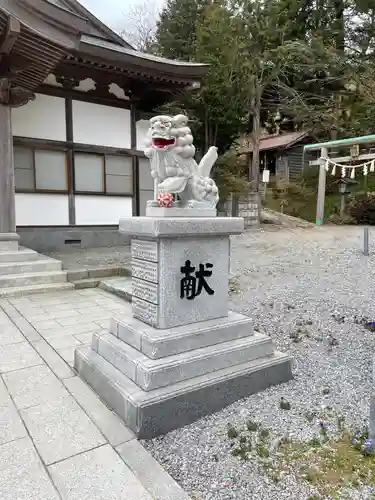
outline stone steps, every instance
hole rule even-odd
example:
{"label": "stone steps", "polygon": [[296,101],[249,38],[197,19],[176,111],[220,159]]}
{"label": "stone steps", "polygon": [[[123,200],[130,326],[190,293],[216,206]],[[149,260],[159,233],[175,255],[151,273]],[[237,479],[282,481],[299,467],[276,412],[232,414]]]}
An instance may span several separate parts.
{"label": "stone steps", "polygon": [[94,334],[92,344],[93,349],[101,356],[134,382],[143,390],[148,391],[210,373],[230,366],[257,359],[267,357],[273,354],[274,349],[270,338],[260,334],[254,334],[249,337],[234,340],[158,359],[151,359],[124,342],[109,334]]}
{"label": "stone steps", "polygon": [[124,299],[130,302],[132,301],[132,280],[131,276],[124,276],[120,277],[115,277],[104,280],[100,282],[99,287]]}
{"label": "stone steps", "polygon": [[22,248],[17,251],[0,252],[0,263],[15,262],[19,262],[34,261],[39,259],[40,255],[36,252],[32,250],[26,248]]}
{"label": "stone steps", "polygon": [[62,262],[48,257],[26,248],[20,247],[18,251],[14,250],[0,252],[0,297],[13,297],[46,292],[51,291],[58,291],[68,289],[74,289],[73,285],[67,282],[67,272],[62,270]]}
{"label": "stone steps", "polygon": [[40,284],[30,285],[26,286],[10,287],[4,287],[0,288],[0,298],[17,297],[34,294],[39,294],[67,290],[74,290],[74,285],[70,283],[66,282],[60,282],[62,283]]}
{"label": "stone steps", "polygon": [[89,347],[83,346],[75,350],[75,367],[82,378],[94,389],[110,408],[118,414],[140,439],[149,439],[195,421],[211,413],[216,412],[242,398],[263,390],[272,385],[289,381],[291,377],[291,361],[289,357],[276,351],[269,357],[252,360],[172,384],[168,386],[148,391],[144,391],[128,377]]}
{"label": "stone steps", "polygon": [[0,276],[0,289],[4,287],[17,287],[35,285],[39,285],[57,283],[63,283],[67,281],[66,275],[66,271],[58,271],[34,272],[29,273],[15,274],[4,275]]}
{"label": "stone steps", "polygon": [[37,260],[14,262],[0,262],[0,278],[5,275],[32,274],[43,272],[61,271],[61,262],[57,261],[53,259],[45,259],[41,258]]}

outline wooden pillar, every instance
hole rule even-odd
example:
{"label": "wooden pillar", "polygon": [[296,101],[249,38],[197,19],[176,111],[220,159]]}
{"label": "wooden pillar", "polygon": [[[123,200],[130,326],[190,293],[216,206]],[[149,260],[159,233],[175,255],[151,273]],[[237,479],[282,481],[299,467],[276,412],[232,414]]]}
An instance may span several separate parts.
{"label": "wooden pillar", "polygon": [[66,132],[66,141],[68,145],[67,156],[68,182],[68,199],[69,225],[76,225],[75,197],[74,192],[75,187],[74,174],[74,148],[73,125],[73,100],[71,93],[74,88],[79,85],[79,80],[73,77],[57,76],[56,81],[60,83],[68,94],[65,100],[65,110]]}
{"label": "wooden pillar", "polygon": [[11,126],[11,109],[9,105],[5,104],[0,104],[0,251],[13,250],[17,250],[19,237],[16,233],[15,202],[15,189],[14,178],[13,155],[13,142]]}
{"label": "wooden pillar", "polygon": [[326,177],[326,173],[325,166],[326,164],[325,160],[328,156],[328,152],[327,148],[321,148],[320,158],[319,175],[319,179],[317,201],[316,224],[321,226],[324,222],[324,211],[325,199]]}
{"label": "wooden pillar", "polygon": [[130,119],[131,147],[133,155],[132,158],[133,187],[133,216],[140,216],[140,200],[139,177],[139,159],[135,152],[137,148],[137,131],[136,131],[137,113],[136,102],[133,97],[130,109]]}
{"label": "wooden pillar", "polygon": [[65,100],[66,122],[66,139],[69,146],[67,154],[68,180],[69,178],[68,187],[69,192],[68,197],[69,225],[76,225],[75,195],[74,194],[75,185],[74,156],[73,122],[73,101],[71,96],[68,96]]}

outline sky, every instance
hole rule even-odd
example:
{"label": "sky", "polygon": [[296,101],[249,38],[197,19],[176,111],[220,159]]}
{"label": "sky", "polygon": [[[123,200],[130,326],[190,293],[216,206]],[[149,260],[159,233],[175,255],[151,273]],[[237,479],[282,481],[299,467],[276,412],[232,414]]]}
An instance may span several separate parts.
{"label": "sky", "polygon": [[[124,21],[127,10],[131,4],[144,3],[144,1],[142,0],[79,0],[82,5],[89,10],[104,23],[116,31],[121,31],[124,27]],[[163,0],[157,0],[157,4],[163,5]]]}
{"label": "sky", "polygon": [[[93,13],[97,17],[107,25],[114,29],[121,29],[120,25],[121,19],[124,15],[124,0],[79,0],[82,5]],[[128,1],[125,3],[134,2],[137,0],[127,0]]]}

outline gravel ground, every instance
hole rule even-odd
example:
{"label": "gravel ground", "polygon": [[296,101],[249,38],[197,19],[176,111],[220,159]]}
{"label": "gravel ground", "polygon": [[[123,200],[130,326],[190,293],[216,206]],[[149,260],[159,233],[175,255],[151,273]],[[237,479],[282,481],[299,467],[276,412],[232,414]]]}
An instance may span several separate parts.
{"label": "gravel ground", "polygon": [[[368,422],[372,356],[375,351],[375,335],[358,324],[358,318],[375,319],[374,303],[375,247],[368,258],[361,254],[363,228],[327,226],[310,228],[293,228],[271,227],[247,232],[233,241],[233,269],[238,276],[239,291],[232,295],[231,308],[252,317],[257,328],[272,337],[278,349],[292,356],[294,380],[237,402],[220,412],[162,437],[146,442],[145,446],[194,499],[205,500],[297,499],[302,500],[313,498],[314,490],[308,483],[290,474],[276,484],[265,475],[256,459],[241,461],[231,455],[227,431],[228,424],[241,425],[248,419],[259,421],[277,437],[288,435],[303,440],[310,440],[317,432],[316,422],[308,423],[306,413],[323,405],[332,407],[345,418],[346,424],[351,427],[362,426]],[[369,488],[350,492],[348,498],[362,500],[374,498]],[[291,338],[302,324],[309,334],[295,344]],[[281,396],[291,403],[290,412],[280,409]],[[338,342],[333,348],[330,344],[330,335]]]}
{"label": "gravel ground", "polygon": [[63,251],[48,252],[46,255],[63,262],[63,268],[71,270],[74,269],[92,268],[112,266],[118,265],[119,266],[131,263],[130,246],[114,246],[112,247],[103,247],[87,249],[75,248],[70,248],[69,250]]}

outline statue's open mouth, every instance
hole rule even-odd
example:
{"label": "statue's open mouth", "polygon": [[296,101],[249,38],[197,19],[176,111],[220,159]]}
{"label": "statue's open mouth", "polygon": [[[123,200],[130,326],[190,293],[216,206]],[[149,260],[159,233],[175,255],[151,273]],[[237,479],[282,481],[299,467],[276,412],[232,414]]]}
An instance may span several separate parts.
{"label": "statue's open mouth", "polygon": [[175,144],[175,138],[153,138],[152,141],[152,145],[156,148],[160,149],[164,149],[167,148],[167,147]]}

